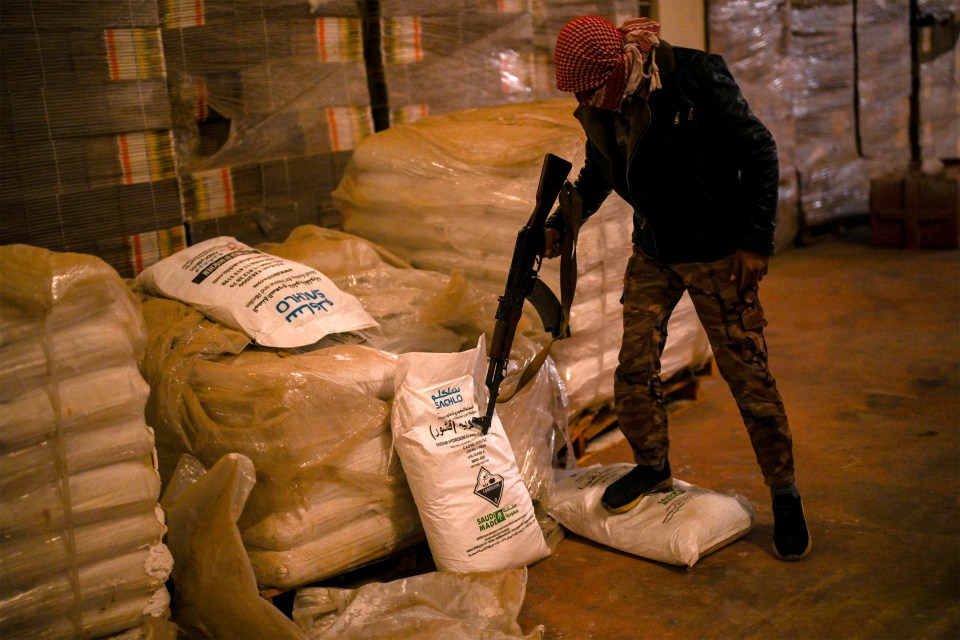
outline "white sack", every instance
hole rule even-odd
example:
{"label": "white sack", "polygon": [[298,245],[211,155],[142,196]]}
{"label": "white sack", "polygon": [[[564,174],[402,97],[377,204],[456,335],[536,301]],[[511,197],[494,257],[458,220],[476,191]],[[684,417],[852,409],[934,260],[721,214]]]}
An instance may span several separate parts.
{"label": "white sack", "polygon": [[47,383],[51,376],[66,378],[113,366],[136,362],[142,345],[142,334],[135,334],[127,331],[131,323],[127,318],[105,315],[90,319],[50,332],[35,333],[21,340],[9,343],[0,348],[0,360],[4,364],[0,370],[0,400],[7,401],[23,393]]}
{"label": "white sack", "polygon": [[131,361],[121,366],[110,367],[58,381],[59,416],[55,413],[49,389],[44,386],[15,397],[9,402],[0,403],[0,446],[7,451],[51,437],[58,430],[64,434],[100,426],[106,423],[142,418],[150,389],[138,372],[135,362]]}
{"label": "white sack", "polygon": [[[263,518],[246,527],[241,526],[242,538],[246,545],[266,550],[282,551],[295,548],[324,537],[332,532],[355,523],[376,509],[377,503],[383,502],[388,504],[395,500],[410,501],[409,493],[401,479],[395,484],[385,482],[382,476],[343,473],[319,481],[293,505],[288,507],[276,506]],[[261,493],[263,504],[259,511],[268,511],[270,496]]]}
{"label": "white sack", "polygon": [[299,546],[280,551],[273,551],[250,547],[246,548],[258,584],[286,589],[300,586],[340,574],[386,556],[393,552],[423,542],[423,532],[420,522],[410,514],[414,506],[399,498],[395,504],[374,503],[351,521]]}
{"label": "white sack", "polygon": [[139,459],[152,464],[154,449],[153,433],[141,417],[120,423],[107,424],[100,428],[76,434],[64,435],[60,444],[55,438],[7,453],[0,452],[0,499],[7,500],[46,484],[59,481],[64,465],[73,475],[82,472],[131,459]]}
{"label": "white sack", "polygon": [[565,527],[577,534],[594,541],[635,555],[670,564],[691,567],[702,557],[732,542],[752,528],[753,514],[749,501],[739,495],[725,495],[674,479],[672,490],[645,496],[636,507],[623,514],[610,514],[600,504],[601,496],[608,485],[628,472],[635,465],[625,463],[605,466],[597,465],[581,469],[556,470],[557,480],[549,500],[548,512]]}
{"label": "white sack", "polygon": [[230,237],[221,236],[204,241],[156,263],[140,274],[139,279],[145,289],[152,294],[175,299],[191,305],[221,324],[241,331],[261,345],[282,348],[302,347],[313,344],[328,335],[361,330],[379,326],[355,298],[344,293],[326,276],[315,269],[256,250]]}
{"label": "white sack", "polygon": [[[154,469],[139,461],[130,460],[67,476],[70,501],[69,523],[72,527],[153,508],[160,491],[160,477]],[[65,512],[61,481],[45,484],[12,499],[0,501],[0,537],[6,538],[56,530],[67,525],[68,516]]]}
{"label": "white sack", "polygon": [[[3,630],[3,637],[7,638],[7,633],[16,634],[21,627],[42,624],[61,616],[65,617],[76,611],[79,602],[81,607],[107,607],[121,593],[123,597],[150,596],[162,588],[170,574],[173,560],[167,547],[160,542],[145,548],[90,564],[76,567],[76,585],[69,574],[51,575],[45,582],[34,585],[20,592],[0,599],[0,626]],[[114,631],[120,631],[124,627],[118,627]]]}
{"label": "white sack", "polygon": [[151,509],[133,515],[100,521],[92,524],[75,528],[71,531],[64,530],[4,541],[0,548],[0,590],[8,592],[34,582],[43,577],[67,572],[71,566],[86,565],[148,545],[161,539],[166,530],[163,524],[163,514],[158,504]]}
{"label": "white sack", "polygon": [[469,421],[480,414],[480,402],[485,408],[485,345],[482,336],[479,345],[473,350],[452,354],[410,353],[399,356],[396,389],[391,422],[395,445],[416,503],[436,566],[439,570],[463,572],[490,571],[525,566],[550,554],[534,514],[532,501],[518,471],[511,445],[495,412],[491,427],[485,436]]}

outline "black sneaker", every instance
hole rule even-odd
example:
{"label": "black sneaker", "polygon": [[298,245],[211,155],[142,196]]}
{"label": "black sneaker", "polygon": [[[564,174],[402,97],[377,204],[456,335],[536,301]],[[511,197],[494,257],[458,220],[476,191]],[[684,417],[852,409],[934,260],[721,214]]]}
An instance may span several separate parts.
{"label": "black sneaker", "polygon": [[812,547],[812,540],[807,528],[800,497],[788,494],[773,496],[774,533],[773,538],[773,549],[776,556],[783,561],[798,561],[807,556]]}
{"label": "black sneaker", "polygon": [[623,513],[635,507],[645,495],[672,487],[672,479],[669,462],[665,462],[662,469],[655,469],[657,467],[637,465],[625,475],[609,485],[604,492],[601,501],[602,506],[611,513]]}

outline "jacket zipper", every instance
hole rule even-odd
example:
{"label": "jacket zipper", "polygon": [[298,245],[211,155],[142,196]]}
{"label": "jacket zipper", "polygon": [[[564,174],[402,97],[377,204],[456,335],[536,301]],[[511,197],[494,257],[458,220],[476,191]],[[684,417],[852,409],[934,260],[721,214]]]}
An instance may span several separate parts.
{"label": "jacket zipper", "polygon": [[[652,112],[647,101],[644,105],[649,117],[645,127],[638,137],[630,156],[627,160],[625,167],[625,181],[628,193],[632,202],[635,202],[629,178],[629,170],[635,156],[638,148],[644,136],[652,123]],[[657,246],[655,235],[651,226],[649,230],[654,247],[654,251],[659,258],[659,250]],[[643,216],[643,221],[640,226],[641,231],[645,229],[648,223],[647,217]]]}

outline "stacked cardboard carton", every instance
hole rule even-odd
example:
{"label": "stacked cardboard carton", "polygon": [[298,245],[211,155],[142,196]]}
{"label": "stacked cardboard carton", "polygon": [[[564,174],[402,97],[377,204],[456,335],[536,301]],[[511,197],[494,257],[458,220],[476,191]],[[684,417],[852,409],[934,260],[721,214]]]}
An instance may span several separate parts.
{"label": "stacked cardboard carton", "polygon": [[534,56],[532,19],[525,2],[486,2],[480,1],[411,3],[400,0],[386,0],[382,3],[382,52],[392,121],[397,123],[414,121],[422,116],[481,106],[528,100],[533,92]]}
{"label": "stacked cardboard carton", "polygon": [[140,265],[184,247],[184,235],[174,168],[170,113],[156,2],[106,3],[58,2],[39,0],[29,3],[3,3],[0,30],[3,54],[0,64],[0,130],[0,193],[3,215],[0,225],[0,243],[22,242],[58,250],[91,253],[102,257],[123,275],[133,275]]}
{"label": "stacked cardboard carton", "polygon": [[328,195],[336,185],[351,149],[373,131],[363,57],[360,13],[355,2],[320,5],[314,13],[306,1],[255,2],[250,0],[211,0],[200,5],[179,0],[165,4],[161,15],[164,53],[167,60],[173,108],[177,158],[184,209],[193,242],[217,235],[229,234],[248,242],[282,239],[294,227],[304,223],[329,223]]}

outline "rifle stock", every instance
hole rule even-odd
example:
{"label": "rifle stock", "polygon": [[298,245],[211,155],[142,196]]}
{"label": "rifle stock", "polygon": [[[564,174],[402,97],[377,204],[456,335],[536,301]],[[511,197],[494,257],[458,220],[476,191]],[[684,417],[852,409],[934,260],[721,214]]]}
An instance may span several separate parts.
{"label": "rifle stock", "polygon": [[544,225],[561,191],[572,166],[568,161],[548,153],[544,158],[537,190],[534,209],[527,223],[518,233],[504,294],[500,297],[496,315],[496,322],[490,348],[489,365],[485,382],[489,393],[489,397],[485,414],[476,419],[485,435],[489,429],[518,323],[522,315],[524,301],[537,291],[535,306],[543,319],[545,327],[557,338],[560,328],[556,318],[559,307],[556,298],[538,278],[538,274],[544,250]]}

